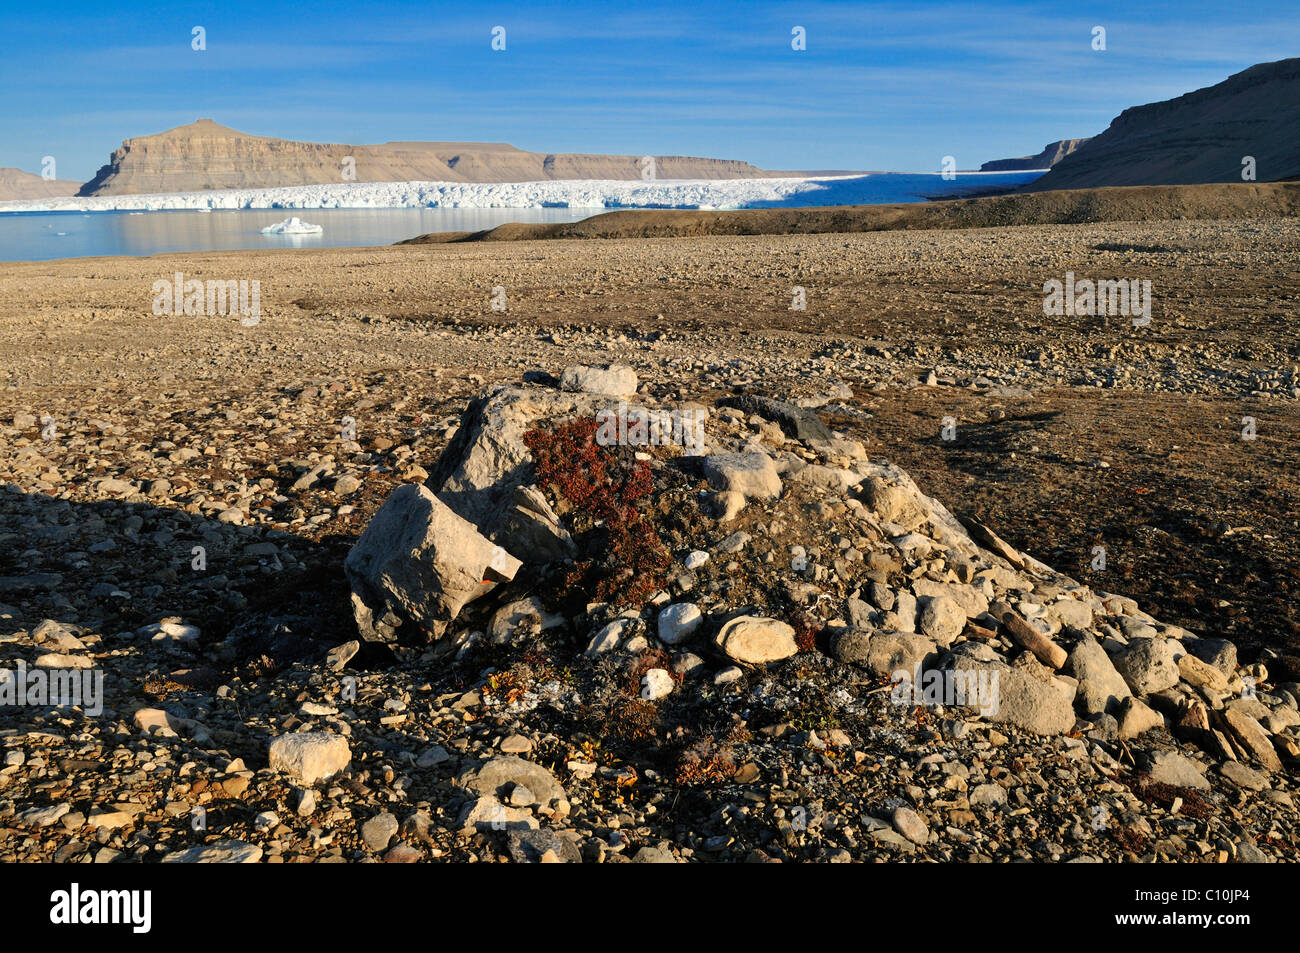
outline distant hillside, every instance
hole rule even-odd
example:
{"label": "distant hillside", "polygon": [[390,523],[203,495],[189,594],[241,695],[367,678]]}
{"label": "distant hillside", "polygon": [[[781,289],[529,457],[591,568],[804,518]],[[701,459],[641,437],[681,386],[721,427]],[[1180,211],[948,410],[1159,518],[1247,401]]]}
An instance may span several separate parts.
{"label": "distant hillside", "polygon": [[[248,135],[202,119],[155,135],[127,139],[78,194],[83,196],[269,187],[332,183],[405,181],[514,182],[562,179],[641,179],[642,156],[531,153],[503,143],[395,142],[378,145],[319,144]],[[656,155],[654,173],[657,178],[725,179],[759,177],[766,173],[742,161]],[[344,161],[350,155],[355,163],[355,178],[344,178]]]}
{"label": "distant hillside", "polygon": [[1250,67],[1216,85],[1191,92],[1174,99],[1127,109],[1104,131],[1057,164],[1048,173],[1025,187],[1025,191],[1131,185],[1242,182],[1243,156],[1254,156],[1257,181],[1273,181],[1300,176],[1300,57]]}
{"label": "distant hillside", "polygon": [[1029,171],[1052,168],[1066,156],[1072,153],[1090,140],[1087,138],[1059,140],[1048,144],[1041,152],[1035,155],[1018,158],[995,160],[983,163],[979,169],[983,172]]}
{"label": "distant hillside", "polygon": [[76,196],[81,183],[67,180],[47,180],[36,174],[28,173],[15,168],[0,168],[0,201]]}

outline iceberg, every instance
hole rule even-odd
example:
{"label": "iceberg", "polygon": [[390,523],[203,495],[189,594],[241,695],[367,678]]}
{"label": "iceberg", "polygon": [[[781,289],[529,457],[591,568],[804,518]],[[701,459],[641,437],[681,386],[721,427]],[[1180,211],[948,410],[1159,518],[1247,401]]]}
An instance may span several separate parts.
{"label": "iceberg", "polygon": [[265,227],[261,230],[263,234],[280,235],[295,235],[318,234],[323,232],[322,226],[305,222],[295,216],[289,218],[282,222]]}

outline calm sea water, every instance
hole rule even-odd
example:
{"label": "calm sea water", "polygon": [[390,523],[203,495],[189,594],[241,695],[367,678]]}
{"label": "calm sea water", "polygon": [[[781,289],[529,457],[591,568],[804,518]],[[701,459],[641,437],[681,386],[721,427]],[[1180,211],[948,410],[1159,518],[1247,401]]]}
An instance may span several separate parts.
{"label": "calm sea water", "polygon": [[[572,222],[609,210],[605,209],[549,207],[545,208],[287,209],[217,211],[69,212],[0,213],[0,262],[99,256],[144,256],[162,253],[243,249],[386,245],[429,232],[485,230],[507,222]],[[752,203],[749,207],[788,207],[915,202],[944,197],[959,197],[995,187],[1013,187],[1035,179],[1041,172],[959,177],[951,182],[930,174],[883,174],[844,180],[827,180],[821,189],[800,193],[782,201]],[[260,229],[294,216],[323,227],[323,233],[304,236],[262,235]]]}
{"label": "calm sea water", "polygon": [[[162,253],[246,249],[384,245],[431,232],[485,230],[507,222],[571,222],[590,216],[592,210],[559,208],[527,209],[349,209],[192,211],[0,213],[0,261],[31,261],[93,256],[144,256]],[[321,235],[263,235],[260,229],[294,216],[323,228]]]}

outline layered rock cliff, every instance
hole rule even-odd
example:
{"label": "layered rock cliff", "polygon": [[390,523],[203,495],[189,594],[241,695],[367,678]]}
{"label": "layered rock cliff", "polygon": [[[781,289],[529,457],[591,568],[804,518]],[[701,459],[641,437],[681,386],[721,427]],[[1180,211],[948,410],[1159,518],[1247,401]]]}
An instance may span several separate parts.
{"label": "layered rock cliff", "polygon": [[1060,161],[1049,172],[1024,188],[1028,191],[1114,186],[1242,182],[1245,158],[1253,158],[1256,181],[1274,181],[1300,176],[1300,57],[1256,65],[1214,85],[1173,99],[1127,109],[1103,132]]}
{"label": "layered rock cliff", "polygon": [[979,169],[983,172],[1027,171],[1052,168],[1065,157],[1090,140],[1087,138],[1059,140],[1049,144],[1038,154],[1024,157],[996,160],[983,163]]}
{"label": "layered rock cliff", "polygon": [[[110,161],[77,193],[83,196],[269,187],[328,183],[393,181],[514,182],[560,179],[641,179],[642,156],[533,153],[502,143],[395,142],[378,145],[320,144],[248,135],[201,118],[197,122],[155,135],[127,139],[112,155]],[[742,161],[656,155],[654,173],[657,178],[731,179],[762,176],[764,172]],[[348,177],[348,157],[352,157],[354,174]]]}

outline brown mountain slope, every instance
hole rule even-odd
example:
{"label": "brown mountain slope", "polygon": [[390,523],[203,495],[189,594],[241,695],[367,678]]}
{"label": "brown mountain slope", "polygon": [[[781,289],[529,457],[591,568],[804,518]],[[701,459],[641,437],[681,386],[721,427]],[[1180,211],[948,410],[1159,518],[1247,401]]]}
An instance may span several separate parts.
{"label": "brown mountain slope", "polygon": [[1243,156],[1255,157],[1257,181],[1275,181],[1300,175],[1300,57],[1256,65],[1213,86],[1191,92],[1174,99],[1127,109],[1102,132],[1028,186],[1023,191],[1132,185],[1242,182]]}
{"label": "brown mountain slope", "polygon": [[[393,142],[380,145],[319,144],[248,135],[201,118],[197,122],[155,135],[128,139],[112,154],[110,161],[77,193],[83,196],[266,187],[347,182],[432,180],[458,182],[510,182],[584,178],[633,179],[642,177],[641,156],[531,153],[503,143]],[[686,157],[655,156],[655,173],[658,178],[745,178],[765,175],[761,170],[741,161]],[[355,163],[355,176],[344,178],[345,158],[351,156]]]}
{"label": "brown mountain slope", "polygon": [[39,175],[25,172],[15,168],[0,168],[0,201],[17,200],[73,196],[77,194],[81,184],[75,181],[53,179],[48,181]]}
{"label": "brown mountain slope", "polygon": [[1060,140],[1050,143],[1038,154],[1017,158],[995,160],[983,163],[979,171],[990,172],[1021,171],[1049,169],[1090,140],[1087,138]]}

